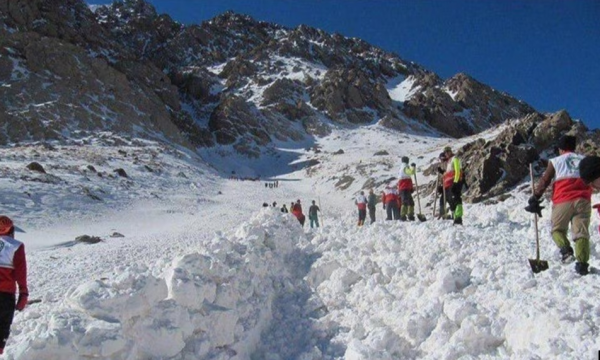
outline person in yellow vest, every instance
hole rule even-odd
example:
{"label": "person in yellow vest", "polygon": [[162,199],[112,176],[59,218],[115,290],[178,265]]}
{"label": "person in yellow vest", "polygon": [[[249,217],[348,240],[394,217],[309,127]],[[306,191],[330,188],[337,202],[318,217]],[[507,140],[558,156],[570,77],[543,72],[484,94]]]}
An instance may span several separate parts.
{"label": "person in yellow vest", "polygon": [[[538,182],[525,210],[532,213],[536,213],[541,217],[541,211],[544,207],[540,206],[542,196],[549,185],[554,181],[552,200],[552,211],[551,215],[552,231],[552,238],[560,250],[562,261],[566,263],[572,261],[574,254],[576,259],[575,270],[581,275],[589,274],[588,263],[590,254],[589,231],[591,216],[591,202],[592,188],[581,178],[579,166],[584,156],[574,153],[576,146],[576,138],[572,136],[563,136],[558,142],[559,156],[551,159],[544,173]],[[575,252],[567,237],[567,231],[571,224],[572,237],[575,244]]]}
{"label": "person in yellow vest", "polygon": [[399,175],[398,187],[401,203],[401,212],[400,221],[408,221],[406,220],[415,221],[414,210],[414,201],[412,194],[414,190],[412,181],[412,177],[415,173],[416,164],[412,163],[409,167],[409,158],[405,156],[401,158],[402,166]]}
{"label": "person in yellow vest", "polygon": [[447,195],[446,201],[449,203],[451,212],[452,212],[455,225],[462,225],[463,210],[462,197],[463,178],[461,161],[453,152],[451,147],[444,147],[444,153],[447,159],[446,171],[443,176],[443,184],[444,190]]}

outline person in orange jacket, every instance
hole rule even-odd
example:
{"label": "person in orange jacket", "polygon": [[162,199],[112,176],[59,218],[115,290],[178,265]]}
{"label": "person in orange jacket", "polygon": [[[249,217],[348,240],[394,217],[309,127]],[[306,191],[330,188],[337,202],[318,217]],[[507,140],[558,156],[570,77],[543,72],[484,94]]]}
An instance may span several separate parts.
{"label": "person in orange jacket", "polygon": [[[6,216],[0,216],[0,354],[3,353],[9,336],[15,310],[22,311],[26,307],[28,299],[27,274],[27,268],[24,244],[13,237],[15,231],[13,221]],[[17,284],[19,292],[18,300],[16,300]]]}
{"label": "person in orange jacket", "polygon": [[383,206],[386,211],[387,216],[386,220],[400,220],[399,201],[398,190],[394,184],[389,184],[384,190],[382,194],[382,200]]}

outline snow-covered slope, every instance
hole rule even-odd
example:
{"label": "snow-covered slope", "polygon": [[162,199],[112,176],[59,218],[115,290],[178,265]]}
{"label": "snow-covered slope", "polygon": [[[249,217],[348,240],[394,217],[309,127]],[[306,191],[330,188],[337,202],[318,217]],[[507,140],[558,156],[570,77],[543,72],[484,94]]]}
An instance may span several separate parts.
{"label": "snow-covered slope", "polygon": [[[522,210],[529,193],[514,190],[510,199],[495,205],[465,205],[465,226],[453,227],[450,222],[431,220],[431,210],[421,198],[422,212],[430,219],[423,223],[385,222],[381,208],[376,223],[357,228],[352,197],[369,182],[378,193],[386,180],[397,175],[400,156],[408,155],[423,170],[446,144],[458,145],[448,139],[396,134],[375,124],[355,130],[336,129],[308,150],[297,144],[279,144],[294,155],[277,163],[270,158],[252,168],[280,167],[269,179],[240,181],[224,178],[190,154],[161,144],[106,135],[103,140],[91,137],[86,145],[56,146],[54,150],[25,146],[2,149],[0,189],[7,212],[25,232],[16,235],[28,245],[31,299],[41,299],[16,316],[5,359],[338,359],[593,358],[600,347],[600,307],[594,297],[600,290],[597,271],[584,278],[576,275],[572,265],[561,265],[549,234],[549,215],[541,219],[541,257],[550,261],[550,269],[534,277],[526,260],[535,256],[532,216]],[[261,203],[287,204],[301,198],[306,211],[311,199],[322,205],[321,229],[302,229],[293,217]],[[35,158],[56,181],[48,183],[28,179],[42,177],[22,168]],[[599,267],[598,218],[593,218],[591,266]],[[240,159],[212,157],[224,173],[240,164]],[[74,237],[85,234],[105,239],[97,244],[74,243]],[[114,175],[117,168],[125,169],[128,179]],[[280,184],[275,189],[267,185],[276,178]],[[117,231],[126,237],[109,237]],[[428,180],[419,173],[420,185]],[[385,150],[389,155],[373,155]],[[94,165],[93,175],[86,165]]]}

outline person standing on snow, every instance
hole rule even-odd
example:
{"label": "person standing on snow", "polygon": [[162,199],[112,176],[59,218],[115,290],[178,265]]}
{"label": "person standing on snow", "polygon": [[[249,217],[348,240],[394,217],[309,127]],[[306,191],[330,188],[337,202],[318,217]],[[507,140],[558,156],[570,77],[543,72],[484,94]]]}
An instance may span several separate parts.
{"label": "person standing on snow", "polygon": [[320,210],[318,206],[316,204],[315,200],[312,200],[312,204],[309,209],[309,213],[310,227],[313,228],[313,223],[315,224],[318,229],[319,226],[318,213]]}
{"label": "person standing on snow", "polygon": [[364,222],[366,218],[367,200],[367,199],[364,194],[364,191],[361,191],[359,195],[356,197],[355,202],[358,208],[358,226],[360,226],[364,225]]}
{"label": "person standing on snow", "polygon": [[390,183],[384,190],[382,195],[382,199],[383,207],[386,211],[386,216],[387,214],[386,220],[394,220],[400,220],[400,213],[398,203],[398,192],[395,186]]}
{"label": "person standing on snow", "polygon": [[[540,206],[542,196],[554,178],[551,219],[552,227],[552,238],[560,250],[562,261],[566,263],[571,261],[575,252],[576,260],[575,271],[581,275],[589,274],[588,263],[590,253],[589,234],[589,228],[591,217],[591,202],[592,188],[584,182],[580,176],[579,166],[584,156],[574,153],[576,146],[576,137],[566,135],[559,139],[559,156],[550,160],[547,168],[535,188],[534,193],[528,200],[528,205],[525,210],[532,213],[537,213],[541,218],[541,211],[544,207]],[[572,237],[575,244],[575,251],[573,249],[567,237],[567,231],[570,223],[571,225]]]}
{"label": "person standing on snow", "polygon": [[447,196],[449,192],[450,197],[446,196],[447,200],[450,205],[450,209],[453,214],[454,222],[455,225],[462,225],[463,210],[462,199],[462,190],[463,182],[462,167],[460,159],[454,155],[451,147],[444,148],[444,153],[447,159],[446,171],[444,172],[443,179],[443,188]]}
{"label": "person standing on snow", "polygon": [[369,212],[369,216],[371,221],[370,223],[373,224],[376,220],[376,209],[377,197],[374,193],[374,190],[371,188],[369,192],[367,207]]}
{"label": "person standing on snow", "polygon": [[288,210],[285,204],[284,203],[281,209],[281,212],[284,213],[288,213]]}
{"label": "person standing on snow", "polygon": [[401,212],[400,221],[408,221],[406,220],[415,221],[414,210],[414,200],[412,194],[414,190],[412,181],[412,177],[415,173],[416,164],[412,163],[409,167],[409,158],[405,156],[401,158],[402,163],[402,167],[399,173],[398,187],[401,204]]}
{"label": "person standing on snow", "polygon": [[[24,244],[14,238],[14,225],[11,219],[6,216],[0,216],[0,354],[3,353],[9,336],[15,310],[22,311],[26,307],[28,298],[27,275],[27,268]],[[17,301],[15,296],[18,284],[19,294]]]}
{"label": "person standing on snow", "polygon": [[296,203],[293,203],[292,209],[291,211],[293,215],[297,218],[301,225],[303,228],[303,226],[305,222],[305,216],[303,213],[301,205],[301,201],[298,199]]}
{"label": "person standing on snow", "polygon": [[[443,179],[439,184],[436,190],[440,196],[439,203],[439,214],[438,219],[445,219],[447,214],[447,200],[451,194],[445,192],[443,185]],[[447,160],[446,156],[443,151],[439,156],[440,163],[438,167],[438,181],[440,176],[444,175],[447,164]]]}

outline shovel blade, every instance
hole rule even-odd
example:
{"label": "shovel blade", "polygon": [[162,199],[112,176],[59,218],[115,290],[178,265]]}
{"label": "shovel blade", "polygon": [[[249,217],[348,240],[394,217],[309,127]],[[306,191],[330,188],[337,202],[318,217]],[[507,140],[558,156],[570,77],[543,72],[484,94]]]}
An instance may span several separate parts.
{"label": "shovel blade", "polygon": [[427,220],[425,216],[422,214],[417,214],[417,217],[419,221],[423,222]]}
{"label": "shovel blade", "polygon": [[528,259],[533,273],[538,273],[542,271],[547,270],[549,269],[548,262],[543,260],[533,259]]}

